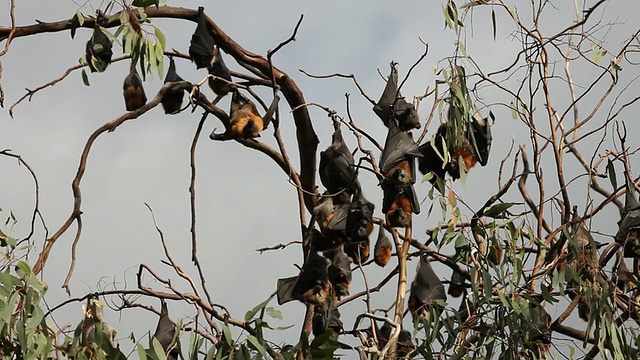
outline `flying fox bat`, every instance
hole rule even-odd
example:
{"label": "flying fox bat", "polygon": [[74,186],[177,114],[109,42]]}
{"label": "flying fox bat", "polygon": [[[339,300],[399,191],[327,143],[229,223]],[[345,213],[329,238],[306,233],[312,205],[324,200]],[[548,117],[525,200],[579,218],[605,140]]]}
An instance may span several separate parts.
{"label": "flying fox bat", "polygon": [[92,73],[95,72],[104,72],[110,63],[113,54],[112,49],[112,42],[96,22],[92,36],[86,43],[86,50],[85,59]]}
{"label": "flying fox bat", "polygon": [[390,120],[388,124],[389,128],[383,151],[381,155],[379,166],[385,181],[395,186],[405,185],[416,182],[415,158],[423,156],[413,138],[411,134],[401,130],[397,125],[395,120]]}
{"label": "flying fox bat", "polygon": [[[161,103],[166,115],[167,114],[174,114],[178,112],[181,108],[184,95],[184,90],[169,90],[164,93]],[[170,58],[170,64],[164,82],[165,83],[179,82],[184,81],[176,72],[176,68],[175,63],[173,58]]]}
{"label": "flying fox bat", "polygon": [[329,300],[332,288],[328,275],[328,269],[329,261],[321,255],[314,251],[311,251],[300,273],[297,277],[278,279],[277,284],[277,297],[279,305],[286,303],[295,299],[307,304],[321,305]]}
{"label": "flying fox bat", "polygon": [[472,118],[467,137],[476,156],[478,162],[483,166],[487,165],[492,142],[492,138],[491,127],[489,121],[489,117],[495,122],[494,114],[490,111],[488,117],[483,119]]}
{"label": "flying fox bat", "polygon": [[390,260],[392,253],[392,243],[385,233],[383,226],[379,226],[379,232],[377,240],[374,246],[374,260],[376,264],[382,267],[386,266]]}
{"label": "flying fox bat", "polygon": [[439,177],[443,182],[448,168],[448,161],[445,163],[448,154],[445,154],[447,140],[446,139],[448,126],[445,124],[441,124],[431,141],[425,143],[419,146],[419,150],[423,157],[418,158],[418,167],[423,176],[431,172],[434,176],[429,181],[434,185]]}
{"label": "flying fox bat", "polygon": [[360,187],[357,178],[353,156],[344,141],[339,123],[335,122],[334,125],[335,130],[332,139],[332,144],[324,151],[320,152],[319,172],[321,181],[329,194],[335,194],[343,191],[351,195],[355,193],[356,189]]}
{"label": "flying fox bat", "polygon": [[623,292],[625,292],[634,287],[635,282],[633,273],[629,269],[626,264],[619,250],[616,254],[616,259],[617,265],[615,266],[616,282],[617,287]]}
{"label": "flying fox bat", "polygon": [[[418,148],[423,157],[418,159],[420,172],[425,175],[430,172],[436,175],[429,180],[432,184],[437,181],[436,177],[443,180],[446,173],[450,175],[453,180],[460,178],[461,165],[463,164],[466,171],[472,168],[476,163],[480,163],[483,167],[487,164],[492,141],[492,137],[489,118],[495,120],[494,114],[490,112],[489,117],[482,119],[473,118],[469,123],[467,132],[463,134],[453,134],[453,128],[446,123],[440,125],[432,141],[423,144]],[[451,145],[454,141],[454,137],[459,140],[457,145]],[[444,154],[446,150],[449,154]]]}
{"label": "flying fox bat", "polygon": [[640,258],[640,204],[638,201],[635,186],[630,179],[626,179],[626,185],[625,206],[621,215],[621,219],[618,223],[619,229],[615,236],[615,241],[623,245],[624,251],[624,257]]}
{"label": "flying fox bat", "polygon": [[322,243],[317,244],[316,250],[325,250],[336,247],[347,240],[346,229],[347,218],[349,211],[349,205],[333,205],[333,197],[327,196],[322,196],[314,209],[314,214],[322,235],[323,236]]}
{"label": "flying fox bat", "polygon": [[536,355],[536,358],[544,358],[544,355],[548,350],[551,343],[551,337],[552,333],[550,329],[551,321],[551,317],[541,305],[536,304],[532,304],[530,308],[530,313],[532,317],[533,325],[528,331],[528,342],[525,343],[525,348]]}
{"label": "flying fox bat", "polygon": [[399,334],[398,339],[398,344],[396,354],[398,358],[402,359],[406,358],[408,354],[416,349],[416,348],[412,340],[411,332],[407,330],[402,329]]}
{"label": "flying fox bat", "polygon": [[213,53],[213,60],[212,64],[208,68],[209,74],[215,76],[216,78],[209,77],[208,82],[210,87],[214,92],[220,98],[224,96],[229,92],[231,87],[229,83],[232,81],[231,75],[229,70],[226,65],[222,57],[219,47],[215,46]]}
{"label": "flying fox bat", "polygon": [[126,77],[123,84],[123,94],[125,102],[125,106],[127,111],[133,111],[138,109],[145,105],[147,100],[143,86],[142,82],[135,67],[135,62],[131,61],[130,72]]}
{"label": "flying fox bat", "polygon": [[423,321],[428,320],[430,307],[435,306],[439,309],[438,301],[445,301],[447,297],[442,283],[435,273],[428,260],[425,254],[422,254],[417,269],[416,275],[411,285],[408,303],[408,307],[413,317],[414,321],[418,320]]}
{"label": "flying fox bat", "polygon": [[393,119],[397,120],[401,129],[405,131],[416,128],[420,128],[419,117],[413,104],[408,103],[404,98],[400,96],[398,89],[398,76],[397,63],[391,61],[391,72],[386,84],[385,88],[377,104],[373,106],[373,111],[378,115],[387,127],[390,120]]}
{"label": "flying fox bat", "polygon": [[216,134],[215,131],[210,134],[210,139],[215,140],[246,139],[252,139],[260,136],[261,132],[266,129],[277,109],[279,98],[276,94],[271,104],[264,117],[260,117],[254,103],[243,95],[235,88],[231,101],[230,118],[229,127],[224,133]]}
{"label": "flying fox bat", "polygon": [[352,281],[352,273],[349,259],[342,249],[336,249],[334,250],[328,251],[324,254],[331,262],[328,268],[328,276],[332,286],[334,295],[339,299],[343,296],[349,295],[350,282]]}
{"label": "flying fox bat", "polygon": [[[404,359],[409,353],[415,349],[415,346],[412,341],[411,332],[401,329],[398,335],[396,353],[396,358],[400,359]],[[378,349],[381,350],[386,347],[391,337],[392,329],[391,325],[385,321],[381,328],[377,331],[378,345]]]}
{"label": "flying fox bat", "polygon": [[321,305],[315,306],[312,322],[312,329],[314,336],[318,336],[328,331],[332,331],[331,337],[333,340],[337,340],[338,336],[343,330],[343,324],[340,318],[340,313],[333,301],[328,301],[330,302]]}
{"label": "flying fox bat", "polygon": [[358,189],[354,195],[350,205],[349,206],[348,214],[346,220],[346,234],[349,241],[355,242],[368,240],[369,236],[373,230],[373,214],[375,207],[375,205],[367,200],[363,195],[361,189]]}
{"label": "flying fox bat", "polygon": [[382,210],[385,215],[388,226],[393,227],[406,227],[411,225],[412,212],[419,215],[420,211],[419,201],[411,183],[404,186],[386,186],[383,182],[383,205]]}
{"label": "flying fox bat", "polygon": [[370,255],[370,242],[368,238],[363,241],[348,241],[343,244],[345,254],[352,259],[354,263],[358,264],[359,263],[361,264],[366,262]]}
{"label": "flying fox bat", "polygon": [[153,336],[158,340],[165,352],[168,352],[167,357],[168,360],[175,360],[178,358],[179,354],[178,346],[179,342],[172,348],[174,341],[176,331],[176,327],[171,321],[168,315],[168,310],[166,302],[161,298],[161,312],[157,326]]}
{"label": "flying fox bat", "polygon": [[455,298],[457,298],[463,295],[465,291],[465,278],[460,272],[453,270],[448,290],[448,294]]}
{"label": "flying fox bat", "polygon": [[196,65],[197,69],[209,67],[212,63],[215,43],[207,29],[206,18],[203,7],[198,7],[197,26],[195,31],[192,36],[189,49],[189,54],[192,60]]}
{"label": "flying fox bat", "polygon": [[117,331],[111,327],[106,321],[103,308],[103,303],[98,300],[97,296],[90,296],[87,300],[87,304],[84,309],[84,317],[73,334],[80,339],[80,344],[84,347],[89,349],[84,351],[85,355],[89,352],[93,352],[96,347],[102,351],[108,353],[110,358],[117,360],[125,360],[126,356],[120,351],[115,340]]}

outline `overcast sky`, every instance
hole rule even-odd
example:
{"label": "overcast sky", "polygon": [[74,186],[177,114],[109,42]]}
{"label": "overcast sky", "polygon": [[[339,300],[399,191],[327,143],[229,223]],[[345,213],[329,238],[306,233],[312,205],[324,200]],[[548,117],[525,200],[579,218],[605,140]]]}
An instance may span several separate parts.
{"label": "overcast sky", "polygon": [[[344,94],[351,93],[351,107],[355,122],[383,143],[387,131],[349,79],[309,79],[297,70],[302,69],[315,74],[354,73],[370,97],[377,99],[385,85],[377,70],[387,75],[391,59],[399,62],[401,79],[424,50],[419,38],[429,43],[429,55],[415,70],[401,92],[409,97],[423,94],[428,86],[434,88],[434,66],[447,67],[437,61],[454,53],[453,31],[445,30],[440,1],[411,0],[392,5],[387,1],[221,1],[204,3],[206,13],[244,48],[262,55],[290,36],[300,14],[305,16],[296,40],[278,53],[273,62],[296,81],[309,101],[323,104],[345,115]],[[112,133],[104,134],[93,145],[82,185],[83,234],[78,247],[78,264],[70,285],[74,297],[103,288],[134,288],[137,265],[144,262],[183,288],[187,287],[160,261],[164,256],[145,201],[152,207],[174,258],[195,277],[196,273],[190,262],[189,171],[189,149],[201,112],[167,116],[159,106],[138,119],[127,122]],[[299,246],[260,254],[254,249],[300,239],[296,192],[284,173],[263,155],[232,142],[212,142],[205,135],[222,126],[213,116],[208,119],[197,152],[197,203],[199,255],[214,302],[226,306],[236,318],[274,292],[277,278],[296,275],[295,263],[302,264]],[[70,214],[73,203],[71,186],[86,139],[95,129],[123,113],[122,82],[129,68],[128,61],[114,64],[103,74],[89,74],[90,88],[83,85],[79,71],[51,88],[45,89],[17,107],[12,120],[6,111],[25,91],[55,79],[82,57],[91,30],[79,29],[73,41],[68,32],[15,39],[2,62],[4,72],[1,81],[6,97],[4,110],[0,112],[0,149],[8,148],[21,155],[35,170],[40,181],[41,207],[50,234],[58,229]],[[496,173],[513,140],[516,146],[528,142],[528,132],[504,107],[492,106],[496,118],[494,146],[487,168],[474,168],[465,187],[459,182],[452,187],[475,210],[497,190]],[[476,11],[466,48],[486,74],[511,64],[520,44],[512,36],[513,26],[498,8],[497,38],[493,39],[489,10]],[[13,232],[18,239],[28,233],[35,189],[28,173],[11,158],[0,157],[0,206],[3,219],[12,210],[19,221]],[[68,297],[60,287],[68,270],[74,226],[55,245],[44,273],[50,287],[47,300],[53,306]],[[604,22],[615,20],[620,25],[606,37],[605,47],[614,50],[637,28],[638,2],[629,0],[607,4]],[[19,0],[15,14],[20,25],[71,18],[79,6],[71,1],[59,1],[54,8],[33,0]],[[126,310],[120,315],[107,311],[107,319],[119,332],[120,344],[129,349],[128,334],[133,331],[138,336],[155,327],[156,316],[137,310]],[[167,35],[167,47],[187,52],[195,23],[163,19],[153,20]],[[548,7],[547,35],[573,17],[573,5],[567,2]],[[281,100],[282,131],[294,164],[298,164],[293,124],[287,104]],[[323,150],[330,143],[331,121],[321,110],[309,109]],[[428,200],[416,218],[415,237],[426,241],[424,230],[440,221],[439,210],[427,218]],[[81,317],[81,304],[71,304],[54,313],[57,321],[75,326]],[[381,193],[372,175],[364,172],[365,195],[376,204],[376,216],[381,216]],[[177,71],[183,78],[196,82],[206,74],[189,62],[177,58]],[[285,320],[275,325],[297,324],[305,312],[302,303],[284,304]],[[393,283],[374,297],[373,307],[389,307],[395,293]],[[354,315],[366,309],[361,301],[352,302],[342,313],[346,328],[352,328]],[[486,104],[511,101],[504,94],[487,88],[479,92]],[[163,82],[152,74],[144,84],[148,98],[152,98]],[[169,303],[173,318],[194,315],[193,308]],[[373,265],[366,270],[369,283],[374,284],[386,274]],[[295,342],[300,328],[271,337]],[[35,245],[41,249],[45,235],[41,225],[36,226]],[[574,73],[579,85],[587,85],[593,73]],[[421,106],[420,116],[424,120],[433,99],[429,96]],[[354,274],[352,292],[363,289],[362,276]],[[171,1],[170,5],[198,8],[199,2]],[[623,75],[631,79],[639,71],[623,65]],[[425,197],[431,186],[415,184],[421,198]],[[260,139],[275,147],[270,130]],[[1,25],[10,24],[6,9],[0,16]],[[436,267],[442,278],[448,278],[451,271]],[[601,219],[607,232],[613,232],[609,219]],[[517,1],[522,16],[529,1]],[[234,70],[241,70],[227,55],[227,64]],[[346,141],[353,150],[356,141],[349,135]],[[579,171],[575,163],[567,163],[569,171]],[[587,198],[579,195],[576,200],[583,207]],[[630,111],[624,118],[638,122]],[[156,300],[139,299],[156,307]],[[116,57],[123,50],[113,46]],[[410,280],[416,265],[410,264]],[[228,98],[220,106],[228,108]],[[556,99],[561,105],[567,98]]]}

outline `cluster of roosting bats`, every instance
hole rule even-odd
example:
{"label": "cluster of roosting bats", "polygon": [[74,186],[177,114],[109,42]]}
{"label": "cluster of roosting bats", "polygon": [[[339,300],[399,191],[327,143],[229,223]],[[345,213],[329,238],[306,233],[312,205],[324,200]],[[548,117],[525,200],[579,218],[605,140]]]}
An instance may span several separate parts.
{"label": "cluster of roosting bats", "polygon": [[[313,214],[318,228],[310,229],[308,235],[311,248],[299,276],[278,280],[277,293],[280,305],[293,300],[315,305],[313,331],[316,335],[330,330],[337,336],[342,330],[339,311],[334,304],[348,292],[352,274],[351,263],[362,264],[370,258],[370,236],[375,228],[373,216],[375,205],[364,197],[353,155],[344,141],[339,122],[334,120],[334,132],[330,146],[320,153],[319,176],[326,190],[319,198]],[[448,172],[453,180],[460,177],[459,171],[467,171],[478,162],[485,166],[491,144],[491,134],[488,119],[476,121],[465,131],[455,135],[445,123],[438,129],[439,142],[417,145],[410,131],[421,127],[415,106],[404,99],[399,92],[397,63],[392,63],[389,77],[381,97],[372,109],[389,129],[379,162],[378,180],[383,192],[383,205],[384,221],[379,222],[378,236],[374,246],[373,261],[382,268],[390,261],[393,251],[393,244],[386,234],[392,228],[411,227],[412,215],[420,213],[420,203],[413,186],[417,180],[416,159],[419,163],[418,168],[423,175],[430,174],[432,183],[442,180]],[[417,273],[411,285],[408,307],[415,321],[427,321],[433,308],[441,310],[446,298],[444,287],[424,253],[419,262]],[[413,349],[410,332],[402,330],[399,337],[398,354],[404,356]],[[453,285],[449,293],[458,297],[466,290],[460,281]],[[461,136],[460,147],[447,147],[447,138]],[[386,323],[377,332],[382,339],[388,338],[391,327]],[[464,162],[466,168],[462,169],[453,163]],[[382,349],[386,343],[383,339],[378,345]],[[448,157],[442,155],[449,151]]]}
{"label": "cluster of roosting bats", "polygon": [[[232,96],[230,112],[230,120],[224,133],[211,133],[210,138],[214,140],[249,139],[259,137],[261,132],[267,128],[277,108],[279,97],[275,96],[269,108],[264,116],[260,116],[254,103],[242,94],[232,83],[231,73],[225,63],[219,48],[215,43],[207,28],[206,18],[203,7],[199,7],[197,21],[197,27],[191,39],[189,50],[189,54],[197,69],[206,68],[209,74],[208,84],[217,96],[213,103],[217,103],[222,98],[232,91]],[[86,50],[85,59],[92,72],[104,72],[111,61],[113,53],[111,41],[100,28],[97,20],[93,34],[86,44]],[[137,110],[146,104],[147,99],[141,79],[136,69],[136,59],[132,58],[130,70],[123,83],[123,93],[126,111],[132,111]],[[163,96],[161,103],[166,114],[174,114],[181,111],[184,97],[184,90],[177,90],[169,89]],[[185,81],[177,74],[174,60],[170,57],[170,65],[164,80],[165,84]]]}
{"label": "cluster of roosting bats", "polygon": [[[373,219],[375,205],[367,200],[360,185],[353,155],[344,141],[339,122],[335,121],[331,146],[320,153],[319,176],[326,190],[319,198],[313,212],[317,227],[309,230],[307,236],[311,245],[299,275],[277,281],[277,296],[280,304],[295,300],[314,305],[313,332],[317,335],[331,330],[336,338],[344,329],[335,303],[348,293],[352,276],[351,263],[362,264],[370,258],[370,237],[375,223],[379,226],[373,257],[375,263],[384,268],[393,254],[393,244],[385,233],[391,229],[411,226],[413,214],[420,214],[420,203],[413,186],[417,180],[416,167],[435,186],[448,175],[454,181],[478,163],[487,164],[492,139],[489,118],[480,119],[468,115],[462,127],[453,124],[450,110],[448,121],[440,125],[431,140],[420,145],[415,142],[410,131],[422,127],[415,106],[402,97],[399,90],[397,64],[392,63],[389,77],[381,97],[373,109],[389,130],[380,159],[377,176],[384,195],[382,206],[385,220],[377,223]],[[208,84],[217,96],[214,103],[231,92],[232,96],[229,122],[224,133],[211,133],[212,140],[251,139],[258,137],[268,125],[277,109],[278,98],[277,94],[264,116],[260,116],[254,103],[246,97],[233,85],[230,72],[223,60],[221,52],[208,31],[204,11],[200,6],[196,29],[191,40],[189,54],[197,69],[206,68],[210,75]],[[422,253],[407,305],[415,321],[427,321],[433,309],[440,310],[447,296],[443,284],[432,268],[426,255]],[[599,270],[594,245],[581,226],[574,227],[579,252],[572,255],[561,240],[552,247],[547,263],[572,258],[580,261],[563,261],[559,263],[576,265],[582,280],[597,281]],[[637,200],[635,186],[627,180],[626,202],[615,239],[623,249],[623,257],[640,257],[640,204]],[[86,46],[86,61],[92,72],[105,70],[112,58],[112,43],[95,22],[96,27]],[[133,59],[123,86],[126,110],[133,111],[141,108],[148,101]],[[550,316],[540,305],[532,305],[535,328],[528,333],[534,349],[544,349],[551,341]],[[160,320],[155,335],[171,358],[176,358],[175,327],[168,318],[166,305],[163,301]],[[472,308],[466,298],[465,276],[454,270],[447,294],[456,297],[465,296],[459,314],[462,322],[472,314]],[[87,343],[93,340],[91,319],[103,318],[101,302],[91,299],[85,318],[80,327]],[[184,90],[170,90],[163,95],[162,105],[166,114],[174,114],[182,110]],[[618,252],[617,271],[617,285],[625,291],[638,282]],[[402,329],[398,344],[398,355],[403,356],[414,349],[410,333]],[[377,332],[378,346],[385,347],[392,329],[386,322]],[[164,83],[182,81],[172,57]],[[588,321],[591,310],[585,301],[580,300],[579,316]],[[580,293],[579,284],[568,284],[567,292],[572,299]],[[494,262],[499,262],[500,249],[496,250]]]}

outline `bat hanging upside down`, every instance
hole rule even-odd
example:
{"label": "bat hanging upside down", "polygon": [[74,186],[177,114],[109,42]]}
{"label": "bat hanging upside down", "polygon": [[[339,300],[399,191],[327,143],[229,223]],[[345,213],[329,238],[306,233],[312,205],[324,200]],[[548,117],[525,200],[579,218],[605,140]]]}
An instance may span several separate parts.
{"label": "bat hanging upside down", "polygon": [[254,103],[243,95],[236,89],[234,89],[231,104],[229,124],[227,130],[223,133],[217,134],[215,131],[210,134],[210,139],[221,141],[235,139],[252,139],[260,136],[261,132],[266,129],[277,109],[279,98],[276,94],[271,104],[264,117],[260,117]]}
{"label": "bat hanging upside down", "polygon": [[123,93],[125,102],[125,106],[127,111],[132,111],[136,110],[140,108],[146,104],[147,98],[143,86],[142,82],[135,67],[136,62],[132,61],[130,68],[130,72],[125,79],[123,85]]}

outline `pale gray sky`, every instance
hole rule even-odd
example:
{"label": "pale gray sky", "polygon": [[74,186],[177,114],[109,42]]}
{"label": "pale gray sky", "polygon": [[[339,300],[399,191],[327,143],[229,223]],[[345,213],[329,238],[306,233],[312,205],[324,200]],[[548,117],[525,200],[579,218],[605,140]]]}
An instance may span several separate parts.
{"label": "pale gray sky", "polygon": [[[387,75],[390,60],[399,61],[401,79],[424,50],[419,38],[429,43],[429,55],[415,70],[401,92],[407,96],[421,95],[429,85],[433,89],[435,62],[453,53],[455,39],[451,30],[445,30],[440,1],[406,1],[394,6],[388,1],[277,1],[219,1],[215,2],[171,1],[170,5],[195,8],[204,4],[206,13],[245,49],[262,54],[290,36],[300,14],[306,15],[296,39],[275,56],[274,64],[296,80],[308,101],[321,103],[345,115],[344,92],[351,93],[351,109],[357,124],[383,143],[387,131],[351,82],[344,79],[309,79],[297,70],[302,69],[315,74],[354,73],[370,97],[377,99],[385,84],[376,69]],[[127,122],[112,133],[102,135],[94,144],[82,185],[84,230],[78,249],[78,263],[70,286],[74,297],[96,290],[99,281],[134,288],[137,265],[144,262],[180,284],[178,278],[164,265],[162,249],[145,202],[152,206],[175,259],[194,276],[196,272],[190,264],[189,171],[189,148],[200,114],[187,112],[167,117],[159,106],[138,119]],[[214,302],[226,306],[234,317],[243,318],[244,312],[269,296],[275,289],[276,279],[297,274],[293,263],[302,263],[299,246],[260,255],[254,249],[299,239],[296,193],[286,176],[271,160],[234,142],[211,142],[205,135],[223,126],[211,116],[207,121],[197,152],[198,170],[197,187],[199,254]],[[128,70],[128,62],[113,64],[104,74],[90,74],[91,87],[83,86],[79,71],[16,107],[13,120],[5,110],[29,88],[34,88],[59,76],[82,56],[90,31],[81,28],[72,41],[68,32],[15,39],[2,62],[4,73],[1,81],[6,97],[4,111],[0,111],[0,149],[9,148],[21,155],[37,172],[41,189],[41,209],[50,232],[56,231],[68,217],[73,203],[70,185],[87,138],[95,129],[123,113],[122,82]],[[497,118],[491,160],[486,168],[474,168],[465,187],[459,182],[452,187],[475,210],[497,190],[496,174],[513,138],[516,146],[528,142],[528,132],[504,107],[492,106]],[[490,11],[485,9],[474,13],[473,38],[468,38],[467,50],[486,73],[500,69],[511,63],[520,46],[511,34],[513,26],[502,10],[498,14],[497,39],[492,38]],[[0,157],[2,218],[13,210],[19,221],[13,236],[20,238],[28,232],[33,200],[33,185],[27,172],[11,159]],[[52,305],[68,298],[60,287],[69,267],[73,228],[56,243],[44,273],[50,287],[47,300]],[[628,0],[607,4],[605,21],[614,20],[620,24],[607,37],[605,47],[615,49],[637,28],[638,2]],[[70,18],[79,7],[71,1],[59,1],[55,7],[42,5],[40,1],[20,0],[16,12],[19,25]],[[133,331],[138,336],[155,327],[156,317],[143,311],[127,310],[121,315],[108,311],[106,315],[125,349],[129,348],[128,334]],[[167,47],[186,52],[195,24],[162,19],[154,21],[167,35]],[[281,102],[282,129],[289,152],[297,166],[294,127],[285,101]],[[311,108],[311,115],[323,149],[330,143],[331,123],[324,112]],[[427,219],[428,199],[416,221],[415,237],[425,241],[424,230],[440,220],[438,205]],[[549,25],[553,30],[572,16],[573,5],[567,2],[549,10]],[[365,196],[376,204],[376,216],[381,216],[381,193],[372,175],[364,171]],[[71,304],[55,313],[56,321],[77,324],[81,315],[81,304]],[[274,325],[296,324],[304,312],[302,303],[290,303],[281,307],[286,319]],[[177,71],[184,78],[196,82],[206,74],[189,62],[177,59]],[[342,310],[345,327],[351,328],[355,314],[366,310],[362,301],[355,301]],[[394,295],[392,283],[374,297],[373,307],[389,307]],[[484,102],[493,104],[512,100],[487,87],[480,92]],[[192,308],[169,303],[172,318],[194,315]],[[144,85],[150,99],[159,88],[162,80],[151,74]],[[271,338],[295,343],[300,327],[296,327]],[[387,273],[372,265],[367,270],[368,281],[373,285]],[[587,85],[596,74],[582,71],[574,74],[579,85]],[[617,219],[600,216],[605,231],[612,232]],[[355,273],[351,292],[363,290],[362,277]],[[41,226],[37,226],[34,238],[39,249],[45,237]],[[528,1],[516,1],[520,14],[526,19]],[[625,81],[636,76],[638,70],[623,66]],[[432,101],[432,96],[422,104],[420,114],[424,120]],[[415,184],[422,199],[430,189],[428,184]],[[270,130],[260,139],[275,147]],[[584,192],[584,182],[578,181],[571,190]],[[442,278],[449,278],[451,271],[436,267]],[[8,10],[0,15],[2,25],[8,25]],[[568,172],[579,170],[574,162],[567,163]],[[250,219],[250,223],[237,221],[242,212]],[[227,63],[233,70],[240,70],[227,55]],[[626,112],[629,128],[636,119]],[[575,199],[582,207],[586,200],[580,195]],[[349,135],[347,142],[352,149],[356,141]],[[557,98],[558,103],[567,105],[567,98]],[[157,307],[157,301],[140,300]],[[416,265],[410,264],[410,280]],[[115,56],[123,51],[114,45]],[[627,99],[638,91],[628,91]],[[227,109],[228,98],[220,106]]]}

